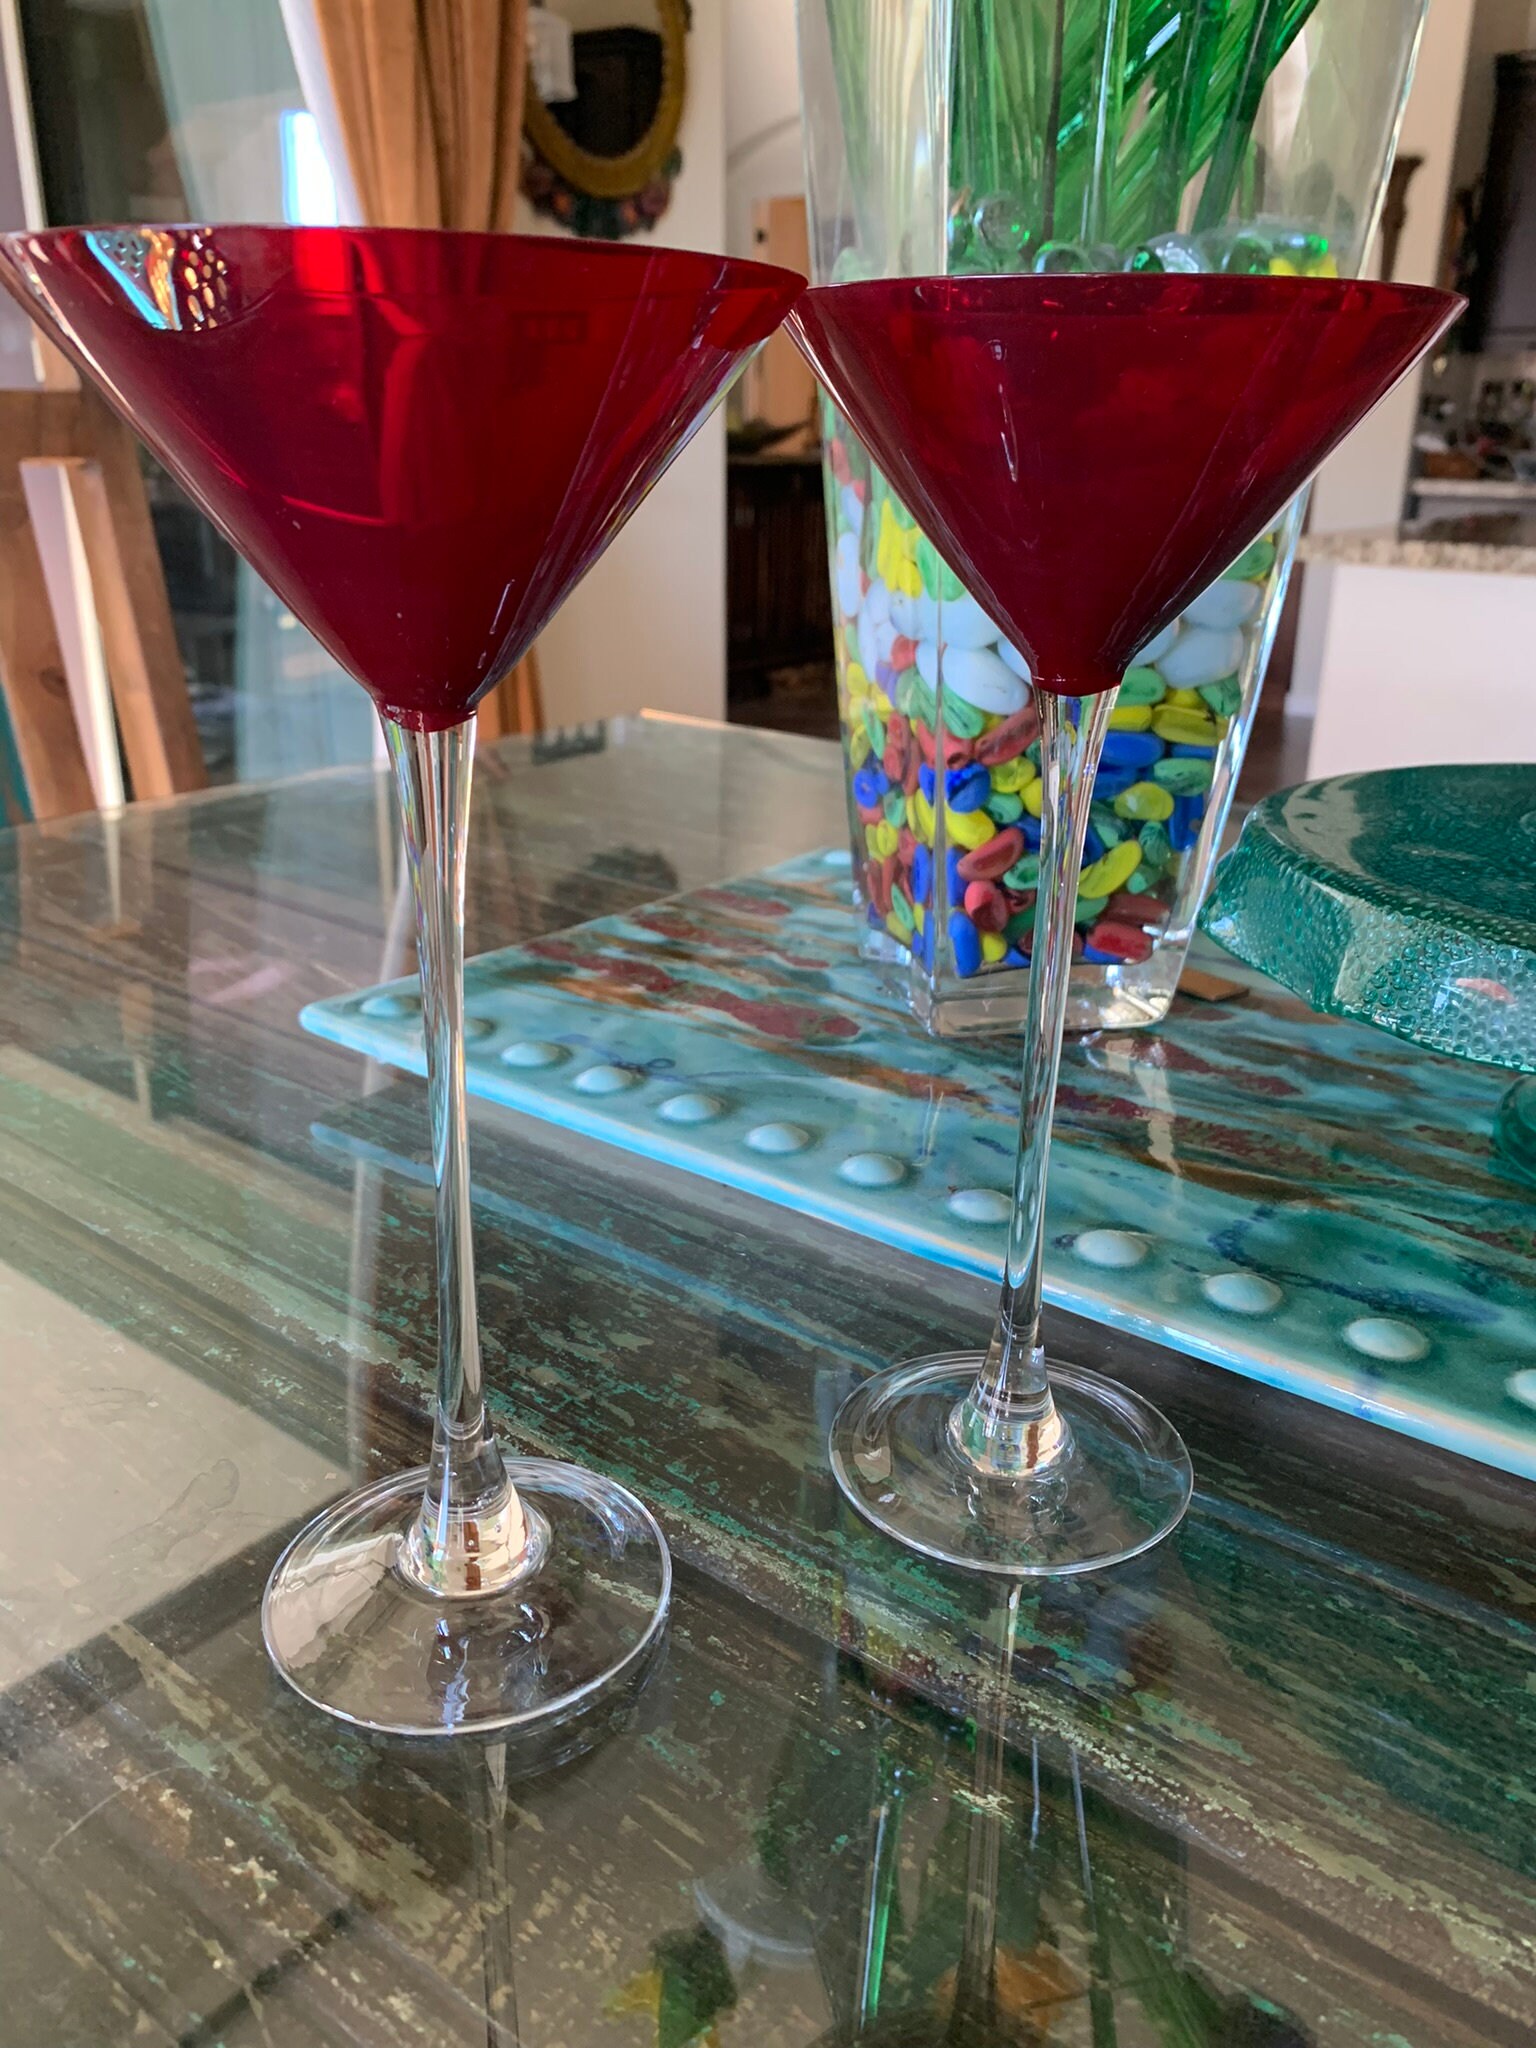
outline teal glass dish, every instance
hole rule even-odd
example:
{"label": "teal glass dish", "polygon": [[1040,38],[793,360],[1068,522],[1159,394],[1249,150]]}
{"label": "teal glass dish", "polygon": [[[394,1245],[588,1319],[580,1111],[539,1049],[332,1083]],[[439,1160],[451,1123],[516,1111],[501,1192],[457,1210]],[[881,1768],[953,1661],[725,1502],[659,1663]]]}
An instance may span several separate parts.
{"label": "teal glass dish", "polygon": [[1523,1073],[1536,1073],[1536,766],[1499,764],[1376,771],[1309,783],[1267,798],[1250,812],[1237,844],[1218,867],[1200,924],[1224,948],[1292,990],[1317,1012],[1364,1021],[1434,1051]]}

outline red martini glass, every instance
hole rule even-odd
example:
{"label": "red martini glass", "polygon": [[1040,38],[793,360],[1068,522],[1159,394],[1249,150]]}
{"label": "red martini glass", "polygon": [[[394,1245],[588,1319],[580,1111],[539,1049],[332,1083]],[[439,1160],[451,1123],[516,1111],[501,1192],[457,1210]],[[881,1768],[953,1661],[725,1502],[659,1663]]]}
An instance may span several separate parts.
{"label": "red martini glass", "polygon": [[960,1566],[1016,1577],[1074,1574],[1134,1556],[1170,1532],[1187,1508],[1193,1478],[1185,1446],[1163,1415],[1123,1385],[1045,1355],[1040,1334],[1047,1166],[1082,849],[1097,765],[1120,677],[1138,651],[1270,524],[1337,443],[1453,322],[1462,301],[1426,288],[1280,277],[1112,273],[879,280],[810,290],[790,318],[790,328],[826,389],[940,553],[1028,660],[1039,719],[1043,802],[1012,1218],[997,1318],[987,1350],[916,1359],[879,1373],[855,1390],[833,1423],[832,1458],[841,1487],[862,1514],[912,1549]]}
{"label": "red martini glass", "polygon": [[262,1629],[275,1666],[303,1696],[351,1723],[412,1736],[549,1725],[638,1669],[663,1627],[672,1576],[666,1544],[649,1511],[623,1487],[572,1464],[504,1457],[487,1423],[474,1287],[463,1054],[463,908],[475,705],[519,660],[798,294],[802,280],[783,270],[672,250],[459,232],[192,226],[71,230],[0,237],[0,280],[82,364],[258,572],[376,701],[393,763],[416,901],[436,1196],[438,1372],[431,1462],[346,1497],[305,1528],[277,1563],[265,1595]]}

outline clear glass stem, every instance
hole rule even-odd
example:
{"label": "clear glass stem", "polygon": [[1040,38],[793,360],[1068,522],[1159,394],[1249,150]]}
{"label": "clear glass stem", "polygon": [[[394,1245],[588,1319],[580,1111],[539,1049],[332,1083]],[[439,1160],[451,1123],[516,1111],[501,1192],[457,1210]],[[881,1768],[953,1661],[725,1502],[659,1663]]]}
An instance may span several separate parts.
{"label": "clear glass stem", "polygon": [[547,1545],[547,1531],[519,1500],[487,1423],[475,1292],[464,1068],[463,963],[467,836],[475,731],[474,719],[444,731],[422,732],[383,720],[394,775],[416,908],[424,1038],[428,1073],[436,1218],[437,1372],[433,1444],[422,1508],[400,1560],[402,1570],[428,1590],[446,1596],[470,1596],[502,1590],[537,1568]]}
{"label": "clear glass stem", "polygon": [[1075,728],[1059,695],[1035,690],[1041,725],[1042,810],[1039,877],[1023,1051],[1020,1126],[1007,1257],[994,1332],[972,1393],[955,1410],[950,1427],[954,1444],[980,1473],[1024,1478],[1058,1464],[1068,1448],[1069,1434],[1051,1395],[1040,1334],[1045,1200],[1053,1105],[1060,1060],[1070,972],[1077,889],[1094,781],[1115,691],[1085,696]]}

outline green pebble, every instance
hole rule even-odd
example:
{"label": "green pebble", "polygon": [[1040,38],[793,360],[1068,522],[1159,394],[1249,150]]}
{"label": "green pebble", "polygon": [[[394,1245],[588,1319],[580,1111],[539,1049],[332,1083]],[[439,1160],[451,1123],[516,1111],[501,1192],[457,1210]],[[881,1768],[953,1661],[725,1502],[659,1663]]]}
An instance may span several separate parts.
{"label": "green pebble", "polygon": [[1144,864],[1154,871],[1159,872],[1168,866],[1174,856],[1170,837],[1161,823],[1149,822],[1141,828],[1138,837],[1142,850]]}
{"label": "green pebble", "polygon": [[1106,896],[1091,897],[1079,896],[1076,907],[1075,917],[1078,924],[1093,924],[1102,913],[1108,901]]}
{"label": "green pebble", "polygon": [[1199,687],[1198,693],[1215,716],[1229,718],[1236,714],[1241,704],[1242,692],[1241,684],[1237,676],[1233,676]]}
{"label": "green pebble", "polygon": [[1121,843],[1128,835],[1128,828],[1125,822],[1117,816],[1111,803],[1095,802],[1090,807],[1090,822],[1097,833],[1106,851]]}
{"label": "green pebble", "polygon": [[1224,573],[1223,580],[1255,580],[1268,575],[1276,560],[1276,547],[1269,538],[1261,538],[1250,545]]}
{"label": "green pebble", "polygon": [[941,559],[926,535],[918,540],[916,552],[916,564],[925,589],[929,595],[943,601],[954,602],[965,594],[963,584]]}
{"label": "green pebble", "polygon": [[1151,764],[1150,775],[1155,782],[1178,797],[1202,794],[1211,787],[1214,771],[1214,761],[1199,758],[1179,757],[1167,757]]}
{"label": "green pebble", "polygon": [[1036,854],[1031,853],[1023,856],[1005,873],[1002,879],[1004,888],[1020,892],[1037,889],[1038,885],[1041,858]]}
{"label": "green pebble", "polygon": [[913,710],[911,715],[914,722],[922,722],[932,731],[937,727],[937,702],[935,694],[918,675],[913,697]]}
{"label": "green pebble", "polygon": [[1173,806],[1170,792],[1158,783],[1136,783],[1114,798],[1114,808],[1121,819],[1159,821],[1171,815]]}
{"label": "green pebble", "polygon": [[917,670],[913,667],[901,672],[895,692],[895,700],[898,710],[910,718],[913,714],[915,701],[925,687]]}
{"label": "green pebble", "polygon": [[884,722],[871,704],[866,703],[863,710],[863,725],[870,742],[872,753],[877,761],[883,756],[886,744],[886,734]]}
{"label": "green pebble", "polygon": [[891,903],[892,913],[903,929],[909,933],[915,929],[915,920],[911,904],[901,887],[897,885],[892,888]]}
{"label": "green pebble", "polygon": [[1025,749],[1025,756],[1034,766],[1038,774],[1040,770],[1041,758],[1041,741],[1037,738]]}
{"label": "green pebble", "polygon": [[906,821],[906,797],[904,791],[899,788],[893,788],[885,792],[882,798],[882,809],[886,820],[899,830]]}
{"label": "green pebble", "polygon": [[1004,935],[1010,944],[1016,944],[1022,939],[1032,939],[1035,920],[1035,910],[1031,907],[1013,914],[1008,920],[1004,929]]}
{"label": "green pebble", "polygon": [[1121,886],[1132,894],[1146,893],[1154,887],[1157,878],[1150,874],[1145,867],[1139,869]]}
{"label": "green pebble", "polygon": [[943,718],[946,729],[957,738],[970,739],[978,737],[984,729],[986,713],[951,691],[944,698]]}
{"label": "green pebble", "polygon": [[1013,792],[994,792],[985,805],[986,812],[1001,826],[1008,826],[1016,822],[1023,815],[1024,807],[1022,797]]}
{"label": "green pebble", "polygon": [[1120,706],[1153,706],[1162,702],[1167,693],[1168,686],[1156,669],[1149,667],[1133,667],[1125,672],[1117,700]]}

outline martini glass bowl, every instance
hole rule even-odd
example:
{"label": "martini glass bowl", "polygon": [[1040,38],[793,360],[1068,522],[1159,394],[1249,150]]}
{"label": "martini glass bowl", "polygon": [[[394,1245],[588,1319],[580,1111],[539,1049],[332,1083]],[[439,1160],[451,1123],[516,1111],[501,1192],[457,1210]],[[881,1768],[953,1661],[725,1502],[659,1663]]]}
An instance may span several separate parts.
{"label": "martini glass bowl", "polygon": [[430,1462],[345,1497],[300,1533],[275,1567],[263,1604],[264,1639],[277,1669],[308,1700],[349,1722],[400,1735],[553,1727],[641,1670],[664,1625],[672,1573],[664,1538],[647,1509],[624,1486],[572,1464],[504,1456],[487,1421],[475,1294],[463,1050],[463,913],[475,702],[513,667],[795,299],[803,280],[765,266],[676,251],[445,231],[198,226],[77,229],[0,237],[0,280],[91,375],[250,563],[376,701],[388,744],[415,893],[436,1206],[437,1383]]}
{"label": "martini glass bowl", "polygon": [[999,919],[1002,885],[1035,891],[1023,1054],[1022,1107],[1005,1272],[988,1348],[914,1360],[873,1376],[851,1395],[833,1425],[831,1456],[840,1485],[859,1512],[912,1549],[952,1564],[1012,1577],[1074,1574],[1129,1558],[1160,1540],[1183,1516],[1193,1485],[1188,1453],[1167,1418],[1129,1389],[1063,1361],[1047,1366],[1040,1330],[1048,1153],[1071,960],[1076,894],[1095,776],[1122,672],[1146,643],[1268,526],[1336,444],[1446,330],[1462,302],[1430,289],[1300,278],[1114,272],[864,281],[810,290],[790,317],[790,329],[827,391],[948,564],[1020,651],[1030,670],[1041,788],[1039,854],[1000,872],[993,841],[957,873],[973,925]]}

